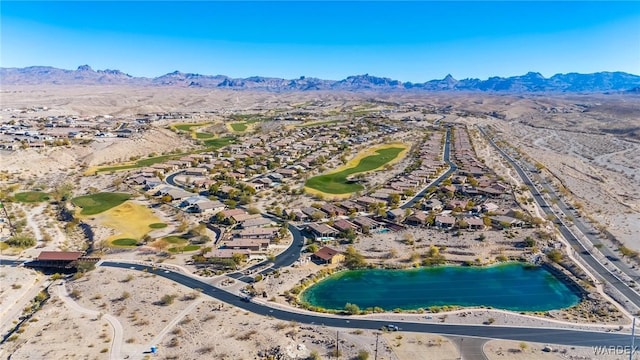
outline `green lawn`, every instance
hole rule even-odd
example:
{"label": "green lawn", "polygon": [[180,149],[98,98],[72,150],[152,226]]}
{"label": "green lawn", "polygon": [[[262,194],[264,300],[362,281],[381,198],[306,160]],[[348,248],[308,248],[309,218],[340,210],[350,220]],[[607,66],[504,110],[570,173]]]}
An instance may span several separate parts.
{"label": "green lawn", "polygon": [[170,154],[168,155],[164,155],[153,157],[137,160],[134,164],[120,165],[99,168],[96,172],[106,172],[122,170],[150,166],[157,163],[161,163],[165,161],[179,158],[185,155],[183,154]]}
{"label": "green lawn", "polygon": [[226,136],[228,137],[222,137],[206,140],[205,139],[204,143],[209,149],[207,150],[213,150],[218,149],[233,143],[235,142],[235,138],[234,137],[230,137]]}
{"label": "green lawn", "polygon": [[207,139],[212,138],[216,135],[210,133],[202,132],[196,132],[195,135],[196,138],[199,139]]}
{"label": "green lawn", "polygon": [[179,236],[169,236],[164,238],[163,239],[163,240],[171,244],[183,244],[187,242],[188,241],[184,238]]}
{"label": "green lawn", "polygon": [[100,213],[117,206],[123,203],[129,199],[132,195],[125,193],[115,193],[104,192],[77,197],[71,200],[73,204],[82,208],[81,215],[92,215]]}
{"label": "green lawn", "polygon": [[112,241],[112,244],[118,246],[136,246],[138,242],[137,240],[129,238],[121,238]]}
{"label": "green lawn", "polygon": [[326,174],[314,177],[307,180],[305,186],[325,193],[334,194],[344,194],[359,191],[365,188],[361,185],[356,183],[347,183],[347,177],[354,174],[370,171],[380,167],[396,158],[404,149],[400,147],[389,148],[377,150],[375,155],[368,156],[360,160],[357,166],[345,169],[339,172]]}
{"label": "green lawn", "polygon": [[[98,168],[95,172],[106,172],[124,170],[137,168],[150,166],[157,163],[161,163],[170,160],[176,159],[190,154],[215,150],[235,142],[235,138],[227,136],[228,137],[212,138],[208,138],[203,142],[207,148],[190,152],[172,154],[153,157],[137,160],[134,164],[118,165]],[[199,134],[209,134],[207,133],[196,133]]]}
{"label": "green lawn", "polygon": [[238,132],[242,132],[246,130],[248,127],[246,122],[238,122],[234,123],[231,123],[230,125],[233,130],[234,131]]}
{"label": "green lawn", "polygon": [[190,132],[192,129],[192,128],[205,126],[206,125],[211,124],[209,123],[200,123],[196,124],[179,124],[172,126],[176,129],[182,131]]}
{"label": "green lawn", "polygon": [[20,202],[31,203],[47,201],[49,200],[49,194],[39,191],[31,191],[27,192],[16,193],[14,196],[15,201]]}
{"label": "green lawn", "polygon": [[165,223],[153,223],[148,226],[153,229],[157,229],[166,228],[167,226],[167,224]]}
{"label": "green lawn", "polygon": [[195,251],[201,248],[200,247],[199,245],[186,245],[188,246],[180,247],[173,247],[168,249],[168,251],[173,252],[171,253],[184,252]]}

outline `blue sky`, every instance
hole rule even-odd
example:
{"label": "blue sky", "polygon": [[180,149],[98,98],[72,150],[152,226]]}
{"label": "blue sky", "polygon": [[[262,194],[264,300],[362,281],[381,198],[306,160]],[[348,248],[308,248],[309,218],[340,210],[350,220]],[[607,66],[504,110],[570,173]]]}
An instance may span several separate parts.
{"label": "blue sky", "polygon": [[96,69],[118,69],[135,76],[158,76],[175,70],[205,74],[244,77],[256,75],[295,78],[303,75],[331,79],[366,73],[406,81],[421,82],[451,74],[456,78],[521,75],[529,71],[539,71],[545,76],[569,72],[624,71],[640,75],[640,2],[567,2],[479,1],[417,2],[241,2],[100,1],[44,2],[2,0],[0,4],[0,65],[4,67],[47,65],[70,69],[86,63]]}

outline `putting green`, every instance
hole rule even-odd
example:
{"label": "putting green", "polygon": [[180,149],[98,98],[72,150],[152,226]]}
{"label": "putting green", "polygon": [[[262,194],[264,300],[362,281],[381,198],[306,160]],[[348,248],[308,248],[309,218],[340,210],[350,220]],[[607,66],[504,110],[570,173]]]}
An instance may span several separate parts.
{"label": "putting green", "polygon": [[347,181],[348,177],[355,174],[369,172],[381,168],[387,164],[390,164],[403,158],[408,149],[408,145],[401,144],[387,144],[372,148],[362,152],[344,166],[330,173],[310,178],[305,184],[305,190],[311,193],[320,193],[332,195],[339,195],[350,194],[364,189],[363,185],[356,183],[351,183]]}
{"label": "putting green", "polygon": [[128,247],[136,246],[137,244],[137,240],[128,238],[121,238],[112,241],[112,244],[117,246]]}

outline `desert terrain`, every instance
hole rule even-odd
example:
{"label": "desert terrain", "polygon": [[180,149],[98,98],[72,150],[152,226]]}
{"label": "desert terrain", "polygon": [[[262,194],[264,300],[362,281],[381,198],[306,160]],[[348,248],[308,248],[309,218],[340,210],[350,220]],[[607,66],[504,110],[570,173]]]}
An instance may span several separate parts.
{"label": "desert terrain", "polygon": [[[152,263],[203,276],[201,269],[192,263],[194,253],[169,253],[152,241],[137,247],[109,247],[114,238],[161,239],[209,222],[210,216],[188,214],[174,203],[161,204],[150,191],[142,191],[127,181],[137,170],[95,172],[102,166],[133,164],[137,159],[177,153],[194,154],[203,146],[192,135],[170,127],[174,123],[212,124],[200,129],[219,137],[234,135],[237,145],[270,142],[269,134],[305,132],[297,120],[283,120],[288,116],[302,117],[304,126],[324,121],[352,121],[351,127],[361,126],[355,121],[363,115],[426,132],[444,123],[465,126],[478,159],[514,190],[523,186],[518,176],[478,131],[479,126],[489,130],[501,144],[540,166],[538,177],[553,183],[567,203],[598,232],[601,244],[619,253],[622,245],[632,252],[618,260],[637,270],[640,226],[640,139],[637,132],[640,97],[629,94],[530,96],[480,94],[307,92],[279,93],[145,87],[8,86],[2,90],[0,124],[62,116],[121,118],[130,124],[143,113],[190,113],[188,118],[157,119],[152,125],[144,124],[136,136],[80,139],[67,145],[0,150],[0,175],[4,206],[25,235],[35,239],[37,245],[26,248],[2,247],[3,259],[35,259],[42,250],[86,250],[86,233],[60,218],[59,207],[52,202],[27,203],[11,200],[12,194],[40,189],[53,195],[59,188],[70,185],[72,197],[104,191],[133,193],[135,197],[119,207],[94,215],[77,218],[91,227],[94,247],[102,259]],[[17,359],[66,358],[91,359],[150,358],[150,346],[158,346],[161,357],[168,359],[259,359],[331,358],[338,332],[341,358],[373,357],[378,339],[378,359],[456,359],[461,356],[459,339],[428,334],[328,328],[323,326],[288,323],[255,315],[153,274],[102,267],[63,281],[22,267],[1,266],[2,334],[11,329],[23,310],[46,285],[51,296],[15,333],[16,337],[2,345],[2,355]],[[536,238],[539,243],[561,243],[550,221],[537,228],[508,231],[485,230],[480,242],[477,233],[440,231],[413,226],[400,232],[363,234],[352,244],[336,241],[326,243],[344,251],[350,244],[373,264],[391,267],[412,267],[416,256],[433,246],[449,249],[444,253],[450,263],[492,264],[499,257],[515,259],[532,254],[518,245],[527,238]],[[411,321],[482,324],[490,317],[496,325],[544,327],[629,332],[629,316],[638,309],[618,303],[595,282],[591,300],[574,309],[546,314],[520,314],[490,309],[458,309],[428,318],[412,313],[363,315],[396,322]],[[491,340],[474,348],[492,359],[615,359],[617,355],[595,355],[592,348]],[[312,207],[325,199],[302,191],[306,179],[344,164],[339,156],[330,156],[320,169],[312,169],[286,184],[293,190],[264,189],[245,208],[265,213],[279,209]],[[281,268],[251,286],[269,297],[255,299],[279,307],[292,308],[284,294],[305,278],[326,267],[306,261],[311,254],[303,253],[294,265]],[[246,134],[223,126],[231,114],[258,114],[284,118],[249,127]],[[525,190],[513,197],[496,201],[500,207],[520,209],[533,217],[544,218],[540,208],[519,198],[531,195]],[[408,158],[370,176],[370,187],[380,187],[412,163]],[[210,272],[200,278],[235,293],[248,286],[244,282]],[[244,268],[283,251],[292,243],[287,239],[250,259]],[[213,247],[225,235],[211,229],[204,229],[208,241],[201,248]],[[391,141],[418,141],[408,131],[384,135]],[[348,147],[347,161],[370,143]],[[590,308],[607,309],[607,316],[590,315]],[[163,229],[149,231],[150,223],[167,224]],[[187,183],[191,176],[176,176],[176,182]],[[589,270],[579,265],[586,274],[581,280],[589,283]],[[38,107],[37,113],[13,110]],[[145,212],[136,222],[131,215]]]}

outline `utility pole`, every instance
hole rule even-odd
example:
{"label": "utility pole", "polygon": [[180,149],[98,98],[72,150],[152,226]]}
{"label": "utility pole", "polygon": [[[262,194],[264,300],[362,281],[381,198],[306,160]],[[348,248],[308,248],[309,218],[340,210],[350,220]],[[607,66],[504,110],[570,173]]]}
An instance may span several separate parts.
{"label": "utility pole", "polygon": [[336,331],[336,359],[339,359],[339,331]]}
{"label": "utility pole", "polygon": [[376,332],[376,336],[375,353],[374,360],[377,360],[378,358],[378,340],[379,334],[380,333]]}
{"label": "utility pole", "polygon": [[631,348],[629,354],[629,360],[632,360],[634,351],[635,341],[635,322],[636,318],[634,317],[633,316],[632,325],[631,344]]}

